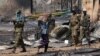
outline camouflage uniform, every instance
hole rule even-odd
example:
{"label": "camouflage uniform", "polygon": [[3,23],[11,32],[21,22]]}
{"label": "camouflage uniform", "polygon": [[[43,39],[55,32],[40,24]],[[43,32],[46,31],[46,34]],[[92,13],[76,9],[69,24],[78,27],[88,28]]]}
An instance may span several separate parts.
{"label": "camouflage uniform", "polygon": [[52,19],[48,20],[50,24],[49,27],[49,33],[54,29],[55,25],[55,19]]}
{"label": "camouflage uniform", "polygon": [[79,19],[77,15],[76,13],[76,15],[72,15],[72,16],[70,20],[70,24],[71,36],[75,45],[77,45],[79,41],[78,39],[79,27]]}
{"label": "camouflage uniform", "polygon": [[82,40],[85,36],[88,40],[89,34],[89,30],[90,24],[90,20],[88,15],[84,16],[83,15],[80,21],[80,39],[82,42]]}
{"label": "camouflage uniform", "polygon": [[20,46],[21,46],[22,50],[23,48],[22,52],[26,52],[26,51],[23,40],[22,33],[23,33],[24,21],[23,20],[21,21],[16,21],[18,20],[14,21],[14,27],[15,31],[14,29],[15,42],[13,53],[15,52],[17,47]]}

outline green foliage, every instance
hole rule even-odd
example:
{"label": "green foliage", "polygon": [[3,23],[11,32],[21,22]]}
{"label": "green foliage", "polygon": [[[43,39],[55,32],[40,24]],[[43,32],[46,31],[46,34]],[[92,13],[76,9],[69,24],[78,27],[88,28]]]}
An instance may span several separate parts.
{"label": "green foliage", "polygon": [[[27,17],[30,19],[36,19],[44,13],[35,13],[37,14],[32,14],[34,15]],[[52,16],[61,16],[65,14],[67,12],[54,12],[53,11]]]}
{"label": "green foliage", "polygon": [[60,16],[66,13],[64,12],[55,12],[51,14],[54,16]]}

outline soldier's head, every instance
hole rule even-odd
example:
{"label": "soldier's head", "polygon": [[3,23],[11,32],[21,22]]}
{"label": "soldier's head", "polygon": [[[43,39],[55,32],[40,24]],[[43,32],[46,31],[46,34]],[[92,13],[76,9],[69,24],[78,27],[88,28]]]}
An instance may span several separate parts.
{"label": "soldier's head", "polygon": [[74,10],[72,10],[72,14],[75,15],[76,13],[76,11]]}
{"label": "soldier's head", "polygon": [[86,9],[83,9],[83,12],[84,16],[88,14],[87,13]]}
{"label": "soldier's head", "polygon": [[17,15],[21,15],[22,14],[21,10],[19,10],[16,12]]}
{"label": "soldier's head", "polygon": [[79,10],[78,6],[76,4],[72,6],[74,7],[73,8],[72,11],[73,15],[78,14]]}

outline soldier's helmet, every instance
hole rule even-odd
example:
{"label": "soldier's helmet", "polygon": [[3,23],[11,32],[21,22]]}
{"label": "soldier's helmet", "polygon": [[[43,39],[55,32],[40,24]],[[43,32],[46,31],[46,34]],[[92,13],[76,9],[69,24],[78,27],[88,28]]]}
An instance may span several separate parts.
{"label": "soldier's helmet", "polygon": [[77,5],[74,5],[72,11],[75,11],[76,14],[80,14],[81,12],[81,11]]}
{"label": "soldier's helmet", "polygon": [[74,10],[71,11],[75,16],[76,12],[75,10]]}
{"label": "soldier's helmet", "polygon": [[19,10],[15,13],[17,14],[21,14],[21,10]]}

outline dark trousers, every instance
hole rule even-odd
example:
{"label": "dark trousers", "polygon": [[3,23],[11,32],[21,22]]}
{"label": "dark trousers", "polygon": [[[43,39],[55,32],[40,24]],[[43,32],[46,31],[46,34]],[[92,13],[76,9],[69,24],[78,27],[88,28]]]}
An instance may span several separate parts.
{"label": "dark trousers", "polygon": [[40,42],[42,42],[42,46],[44,46],[45,50],[44,48],[44,52],[47,52],[49,41],[48,34],[42,34],[41,37],[42,37],[42,41]]}

